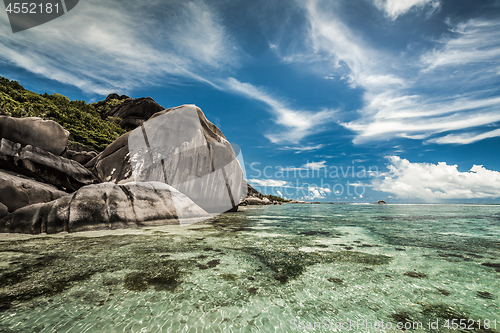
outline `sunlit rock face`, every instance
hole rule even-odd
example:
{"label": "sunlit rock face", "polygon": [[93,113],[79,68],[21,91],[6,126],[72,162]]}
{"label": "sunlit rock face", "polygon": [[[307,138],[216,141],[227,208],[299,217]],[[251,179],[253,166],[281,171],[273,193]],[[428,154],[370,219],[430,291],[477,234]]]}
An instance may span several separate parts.
{"label": "sunlit rock face", "polygon": [[240,201],[246,196],[246,189],[243,178],[243,172],[234,149],[221,132],[215,125],[208,121],[202,111],[194,105],[184,105],[179,107],[165,110],[157,113],[142,126],[131,132],[128,138],[128,147],[133,180],[141,182],[155,181],[168,184],[181,192],[206,211],[212,213],[220,213],[235,209]]}

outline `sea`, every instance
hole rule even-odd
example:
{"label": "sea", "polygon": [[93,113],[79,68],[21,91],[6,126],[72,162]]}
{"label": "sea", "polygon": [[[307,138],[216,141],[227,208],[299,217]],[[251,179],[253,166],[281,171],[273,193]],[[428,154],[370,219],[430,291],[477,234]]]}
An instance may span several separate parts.
{"label": "sea", "polygon": [[238,212],[222,214],[206,221],[186,226],[169,226],[50,235],[0,235],[0,332],[402,332],[500,332],[500,205],[466,205],[284,204],[280,206],[242,207]]}

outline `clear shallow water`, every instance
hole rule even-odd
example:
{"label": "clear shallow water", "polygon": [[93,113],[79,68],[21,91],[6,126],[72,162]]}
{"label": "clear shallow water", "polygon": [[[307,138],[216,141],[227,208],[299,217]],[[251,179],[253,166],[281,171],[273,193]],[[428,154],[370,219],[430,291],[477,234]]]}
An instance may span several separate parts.
{"label": "clear shallow water", "polygon": [[[225,214],[208,223],[179,227],[167,227],[36,237],[0,236],[0,332],[339,332],[398,332],[397,323],[422,322],[422,328],[408,331],[452,332],[443,327],[447,319],[463,319],[497,321],[497,330],[481,328],[483,332],[500,332],[500,268],[490,267],[500,263],[500,206],[476,205],[284,205],[247,209],[237,213]],[[384,329],[371,329],[368,325],[383,322]],[[439,323],[439,329],[429,329],[428,321]],[[305,325],[316,323],[316,329]]]}

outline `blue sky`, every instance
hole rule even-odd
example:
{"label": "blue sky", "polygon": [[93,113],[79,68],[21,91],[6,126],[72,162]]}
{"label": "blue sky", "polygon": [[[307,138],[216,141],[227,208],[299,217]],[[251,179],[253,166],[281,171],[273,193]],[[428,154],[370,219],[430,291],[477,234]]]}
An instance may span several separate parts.
{"label": "blue sky", "polygon": [[43,25],[13,34],[5,12],[0,13],[0,75],[17,80],[27,88],[40,93],[56,92],[89,102],[101,100],[111,91],[135,97],[150,96],[166,108],[184,104],[197,104],[231,141],[239,145],[243,153],[247,178],[261,191],[299,199],[342,202],[371,202],[381,199],[391,202],[497,202],[500,194],[500,1],[393,0],[207,1],[148,1],[82,0],[71,12]]}

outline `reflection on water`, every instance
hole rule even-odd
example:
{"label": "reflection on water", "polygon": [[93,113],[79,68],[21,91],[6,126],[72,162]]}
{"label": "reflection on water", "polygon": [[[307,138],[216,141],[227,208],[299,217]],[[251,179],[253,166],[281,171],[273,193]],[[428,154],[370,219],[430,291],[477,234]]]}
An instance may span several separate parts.
{"label": "reflection on water", "polygon": [[[0,236],[0,332],[304,332],[336,331],[369,332],[397,332],[396,325],[422,322],[422,327],[411,331],[452,332],[443,327],[447,319],[471,319],[469,327],[476,330],[481,319],[481,332],[500,332],[500,206],[442,205],[285,205],[259,208],[248,208],[242,212],[225,214],[208,223],[179,227],[163,227],[133,230],[48,236]],[[384,329],[365,327],[356,328],[356,324],[365,325],[382,325]],[[428,329],[437,319],[439,330]],[[485,319],[490,321],[490,329],[484,329]]]}

